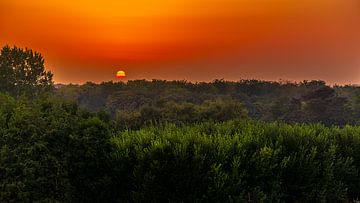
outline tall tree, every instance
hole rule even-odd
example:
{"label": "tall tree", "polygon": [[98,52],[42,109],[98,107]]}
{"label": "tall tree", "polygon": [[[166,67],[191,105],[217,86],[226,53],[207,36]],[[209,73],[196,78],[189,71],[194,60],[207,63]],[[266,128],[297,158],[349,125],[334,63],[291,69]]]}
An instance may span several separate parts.
{"label": "tall tree", "polygon": [[33,51],[30,49],[25,49],[19,48],[15,46],[14,47],[4,46],[1,51],[0,56],[0,91],[4,91],[16,96],[21,95],[31,96],[35,96],[45,91],[49,91],[53,87],[53,83],[52,79],[53,75],[50,71],[46,71],[44,65],[44,60],[41,54]]}

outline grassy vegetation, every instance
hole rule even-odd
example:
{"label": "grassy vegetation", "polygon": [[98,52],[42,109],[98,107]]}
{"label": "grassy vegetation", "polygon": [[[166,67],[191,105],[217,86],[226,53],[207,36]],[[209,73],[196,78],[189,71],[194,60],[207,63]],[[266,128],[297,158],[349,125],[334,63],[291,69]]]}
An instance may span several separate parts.
{"label": "grassy vegetation", "polygon": [[328,201],[332,202],[352,200],[358,198],[360,193],[360,178],[358,173],[360,168],[360,127],[329,128],[322,125],[290,125],[279,123],[267,123],[247,121],[230,121],[223,123],[215,123],[209,122],[189,126],[177,127],[172,124],[161,126],[152,126],[136,131],[125,131],[112,138],[112,142],[116,144],[116,149],[112,156],[114,167],[118,169],[122,177],[124,198],[133,201],[146,201],[225,202],[237,202],[252,201],[261,202]]}

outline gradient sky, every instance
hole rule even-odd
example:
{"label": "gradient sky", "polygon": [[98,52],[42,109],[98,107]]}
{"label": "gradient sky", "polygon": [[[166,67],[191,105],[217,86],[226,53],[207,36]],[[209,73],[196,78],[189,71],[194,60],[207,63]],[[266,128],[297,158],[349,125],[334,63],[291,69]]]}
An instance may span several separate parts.
{"label": "gradient sky", "polygon": [[216,78],[220,79],[235,80],[250,78],[270,80],[288,80],[321,79],[333,84],[360,83],[360,0],[151,0],[75,0],[71,1],[49,0],[0,0],[0,45],[14,45],[31,48],[43,54],[47,63],[47,68],[55,74],[54,80],[58,83],[82,83],[88,81],[98,82],[112,80],[116,80],[115,75],[118,69],[126,70],[127,79],[183,79],[193,81],[210,81]]}

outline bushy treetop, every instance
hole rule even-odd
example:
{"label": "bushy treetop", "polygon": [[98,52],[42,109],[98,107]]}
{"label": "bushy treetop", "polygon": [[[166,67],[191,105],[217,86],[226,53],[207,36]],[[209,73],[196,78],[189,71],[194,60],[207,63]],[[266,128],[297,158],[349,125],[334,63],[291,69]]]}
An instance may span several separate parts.
{"label": "bushy treetop", "polygon": [[31,97],[38,95],[43,92],[51,90],[53,86],[53,79],[52,81],[53,74],[49,71],[45,71],[44,60],[41,54],[33,51],[30,49],[25,49],[19,48],[15,46],[14,47],[4,46],[1,51],[0,56],[0,91],[7,92],[14,96],[25,95]]}

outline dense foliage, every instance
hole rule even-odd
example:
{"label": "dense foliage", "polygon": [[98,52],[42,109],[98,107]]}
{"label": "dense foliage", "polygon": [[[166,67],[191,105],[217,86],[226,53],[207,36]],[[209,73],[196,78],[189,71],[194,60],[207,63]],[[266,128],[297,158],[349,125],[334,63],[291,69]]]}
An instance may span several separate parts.
{"label": "dense foliage", "polygon": [[359,175],[360,163],[360,128],[347,126],[343,128],[328,128],[321,125],[290,125],[278,123],[269,123],[242,121],[230,121],[223,123],[215,123],[209,122],[195,125],[180,127],[173,125],[167,125],[160,127],[149,127],[136,131],[126,131],[111,139],[118,145],[113,157],[117,170],[121,170],[124,196],[122,200],[141,201],[208,202],[244,202],[248,201],[263,202],[335,202],[359,199],[360,191],[360,179]]}
{"label": "dense foliage", "polygon": [[[92,111],[103,111],[109,113],[112,118],[116,118],[119,125],[131,121],[132,125],[127,127],[143,126],[144,119],[160,120],[165,122],[173,119],[174,111],[178,109],[176,122],[187,123],[202,120],[193,118],[193,112],[200,112],[202,108],[207,103],[215,102],[219,105],[230,106],[235,102],[241,103],[250,118],[266,121],[283,121],[289,123],[322,123],[329,126],[334,125],[358,124],[360,119],[360,88],[355,86],[339,86],[329,87],[322,81],[304,81],[299,83],[281,82],[272,82],[253,80],[242,80],[235,82],[216,80],[210,83],[192,83],[184,81],[167,81],[155,80],[151,81],[138,80],[125,82],[107,82],[99,84],[89,83],[82,85],[57,85],[56,94],[60,97],[76,101],[79,105]],[[154,119],[153,115],[161,115]],[[196,117],[200,116],[195,113]]]}
{"label": "dense foliage", "polygon": [[36,96],[44,92],[51,90],[53,85],[52,76],[53,76],[51,72],[45,70],[44,64],[44,60],[41,54],[34,52],[30,49],[23,49],[16,47],[12,47],[6,46],[2,48],[0,55],[0,91],[4,91],[16,96],[19,95],[25,95],[29,97]]}
{"label": "dense foliage", "polygon": [[168,102],[163,100],[151,105],[142,108],[139,112],[123,111],[118,111],[115,118],[114,123],[116,129],[133,129],[142,127],[150,123],[174,123],[179,125],[183,124],[196,123],[207,121],[225,121],[233,119],[243,119],[248,118],[246,110],[242,103],[231,99],[219,99],[207,101],[200,105],[195,105],[191,103],[177,103],[172,101]]}
{"label": "dense foliage", "polygon": [[40,98],[33,102],[22,100],[15,100],[9,96],[0,93],[0,202],[60,201],[71,200],[82,201],[103,198],[107,195],[104,191],[110,179],[107,175],[109,170],[108,155],[111,151],[110,136],[110,131],[106,123],[94,116],[78,108],[76,104],[62,101],[55,101],[50,98]]}
{"label": "dense foliage", "polygon": [[80,109],[73,103],[50,98],[43,98],[30,102],[22,100],[16,100],[6,95],[1,95],[0,122],[0,201],[74,201],[78,202],[99,201],[173,201],[198,202],[286,201],[340,201],[355,200],[360,195],[360,128],[348,126],[341,128],[335,127],[329,128],[322,125],[291,125],[279,123],[265,123],[245,120],[241,121],[234,120],[221,123],[211,121],[180,126],[169,124],[153,125],[137,130],[112,131],[110,126],[95,115]]}

